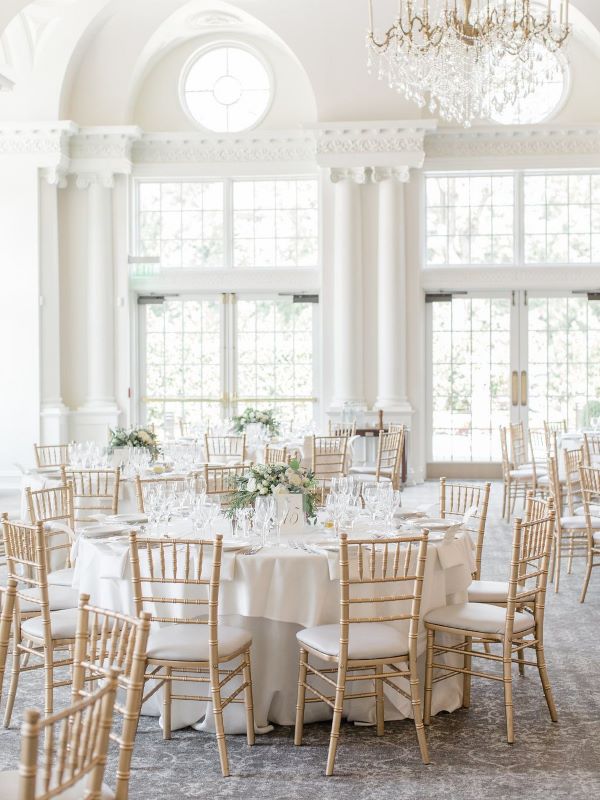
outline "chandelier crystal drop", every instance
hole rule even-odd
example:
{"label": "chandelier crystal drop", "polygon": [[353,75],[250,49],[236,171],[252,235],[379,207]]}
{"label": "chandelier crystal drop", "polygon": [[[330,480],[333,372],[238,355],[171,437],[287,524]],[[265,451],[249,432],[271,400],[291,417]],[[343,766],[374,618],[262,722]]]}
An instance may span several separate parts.
{"label": "chandelier crystal drop", "polygon": [[552,77],[549,73],[557,68],[557,60],[546,56],[560,50],[569,36],[569,0],[541,0],[537,3],[526,0],[398,0],[397,18],[384,34],[378,35],[374,29],[373,0],[369,0],[369,27],[367,36],[368,68],[409,100],[447,120],[469,127],[476,119],[487,119],[533,94],[540,85]]}

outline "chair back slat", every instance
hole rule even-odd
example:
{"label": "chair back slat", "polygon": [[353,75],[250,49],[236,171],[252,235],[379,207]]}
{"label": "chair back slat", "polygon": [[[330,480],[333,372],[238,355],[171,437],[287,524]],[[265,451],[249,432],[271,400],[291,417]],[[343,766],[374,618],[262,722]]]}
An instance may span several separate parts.
{"label": "chair back slat", "polygon": [[581,465],[579,469],[581,494],[584,513],[584,517],[586,521],[586,527],[589,551],[597,547],[594,542],[594,533],[598,531],[593,526],[600,516],[600,467],[586,466]]}
{"label": "chair back slat", "polygon": [[583,447],[572,449],[563,449],[562,452],[567,493],[567,502],[570,515],[574,515],[576,507],[581,504],[581,492],[579,468],[584,464],[584,448]]}
{"label": "chair back slat", "polygon": [[523,421],[510,425],[511,460],[516,469],[517,468],[529,462],[528,454],[527,439],[525,435]]}
{"label": "chair back slat", "polygon": [[348,436],[313,436],[311,446],[311,468],[317,480],[322,482],[326,481],[330,481],[332,477],[344,475],[346,470],[346,460]]}
{"label": "chair back slat", "polygon": [[94,516],[99,513],[118,514],[120,482],[120,469],[83,469],[67,468],[63,465],[61,469],[62,482],[65,486],[70,482],[73,488],[74,521],[76,526],[87,523],[95,522]]}
{"label": "chair back slat", "polygon": [[355,419],[351,422],[345,422],[329,420],[329,436],[338,437],[342,436],[351,437],[356,435],[356,421]]}
{"label": "chair back slat", "polygon": [[26,487],[26,497],[30,521],[33,525],[38,522],[43,524],[47,542],[48,560],[49,565],[54,565],[59,558],[66,568],[71,566],[70,556],[72,543],[71,537],[66,535],[64,530],[52,530],[52,523],[59,523],[74,532],[75,524],[74,517],[73,488],[71,482],[66,485],[36,490]]}
{"label": "chair back slat", "polygon": [[[98,689],[87,697],[79,700],[71,706],[42,720],[38,711],[31,709],[26,710],[21,731],[21,754],[19,774],[19,800],[52,800],[83,780],[87,780],[86,798],[97,800],[101,795],[117,687],[118,670],[111,669]],[[43,751],[39,756],[39,742],[43,735],[44,742]]]}
{"label": "chair back slat", "polygon": [[207,495],[213,495],[218,496],[222,507],[225,508],[229,506],[232,494],[236,489],[236,478],[242,476],[248,471],[248,467],[242,464],[227,466],[221,466],[208,464],[204,466],[204,478]]}
{"label": "chair back slat", "polygon": [[473,574],[474,580],[479,580],[481,573],[481,565],[491,486],[489,482],[482,485],[474,485],[449,481],[443,476],[440,480],[440,517],[461,520],[468,511],[472,512],[469,521],[464,528],[474,537],[475,551],[475,570]]}
{"label": "chair back slat", "polygon": [[69,444],[47,445],[42,445],[34,444],[34,452],[36,465],[38,468],[53,467],[59,467],[68,463],[69,459]]}
{"label": "chair back slat", "polygon": [[48,580],[48,558],[46,537],[41,523],[37,523],[33,526],[10,522],[7,515],[2,514],[2,529],[7,561],[8,577],[16,581],[15,614],[18,621],[20,612],[19,605],[20,601],[34,606],[42,618],[44,637],[50,643],[50,614]]}
{"label": "chair back slat", "polygon": [[287,447],[277,447],[270,445],[266,445],[264,453],[264,463],[268,465],[287,464],[289,461],[288,451]]}
{"label": "chair back slat", "polygon": [[246,434],[221,436],[205,434],[204,438],[205,446],[205,459],[207,463],[219,462],[224,460],[229,461],[235,459],[237,463],[246,461]]}
{"label": "chair back slat", "polygon": [[585,433],[583,446],[584,450],[584,461],[586,466],[597,466],[600,462],[600,434],[593,434]]}
{"label": "chair back slat", "polygon": [[383,475],[392,481],[394,488],[398,488],[402,466],[402,461],[405,444],[405,428],[403,425],[400,430],[392,432],[386,432],[380,431],[378,439],[378,446],[376,468],[376,476],[377,480]]}

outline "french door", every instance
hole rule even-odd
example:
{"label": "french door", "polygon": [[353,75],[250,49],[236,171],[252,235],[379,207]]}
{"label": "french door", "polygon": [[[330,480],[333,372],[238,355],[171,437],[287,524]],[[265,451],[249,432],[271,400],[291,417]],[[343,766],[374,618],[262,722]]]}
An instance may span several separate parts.
{"label": "french door", "polygon": [[158,429],[170,428],[180,420],[198,424],[210,424],[229,417],[249,406],[275,409],[280,420],[302,425],[311,422],[317,411],[316,382],[317,364],[315,359],[318,315],[314,297],[239,295],[228,293],[191,296],[139,297],[139,398],[139,416],[142,421],[154,423]]}
{"label": "french door", "polygon": [[501,461],[498,426],[521,421],[527,426],[541,427],[544,420],[566,420],[570,428],[580,425],[592,414],[600,415],[600,298],[592,293],[510,292],[473,292],[427,295],[429,338],[429,462],[483,463]]}

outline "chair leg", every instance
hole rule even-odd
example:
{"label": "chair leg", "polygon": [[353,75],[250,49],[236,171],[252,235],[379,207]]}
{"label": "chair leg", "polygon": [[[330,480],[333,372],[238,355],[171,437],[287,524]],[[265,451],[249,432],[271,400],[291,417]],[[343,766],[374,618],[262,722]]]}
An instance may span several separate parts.
{"label": "chair leg", "polygon": [[338,668],[337,681],[330,739],[326,769],[326,776],[332,776],[334,769],[334,765],[339,737],[341,724],[345,691],[346,673],[346,665],[339,663]]}
{"label": "chair leg", "polygon": [[556,708],[550,683],[546,665],[542,639],[536,637],[536,646],[535,644],[536,658],[541,682],[551,718],[553,722],[557,722],[558,718]]}
{"label": "chair leg", "polygon": [[307,669],[308,655],[307,651],[301,648],[300,650],[299,671],[297,700],[295,726],[294,744],[298,746],[302,744],[304,718],[305,704],[305,685],[307,674]]}
{"label": "chair leg", "polygon": [[2,600],[2,611],[0,619],[0,705],[2,699],[3,687],[10,637],[12,621],[14,601],[14,594],[9,595],[8,592],[0,593],[0,600]]}
{"label": "chair leg", "polygon": [[415,660],[411,658],[410,663],[410,681],[411,701],[416,733],[422,760],[425,765],[429,764],[430,760],[421,707],[420,688],[417,668]]}
{"label": "chair leg", "polygon": [[[164,682],[163,695],[163,710],[162,714],[163,730],[163,740],[170,740],[172,732],[171,727],[172,697],[172,680],[169,679]],[[164,671],[166,678],[171,678],[172,674],[172,669],[165,666]]]}
{"label": "chair leg", "polygon": [[254,717],[253,700],[252,681],[250,655],[250,649],[244,653],[245,665],[243,671],[243,676],[244,682],[248,684],[245,689],[244,697],[246,716],[247,739],[247,743],[251,746],[255,744],[255,730]]}
{"label": "chair leg", "polygon": [[[471,699],[471,675],[466,672],[463,675],[463,697],[462,708],[469,708]],[[470,654],[468,656],[465,652],[463,668],[470,671],[472,663],[472,658]],[[472,637],[465,637],[465,650],[469,653],[472,649]]]}
{"label": "chair leg", "polygon": [[502,514],[502,519],[506,518],[507,514],[507,483],[505,480],[503,483],[503,491]]}
{"label": "chair leg", "polygon": [[53,713],[54,665],[54,652],[53,647],[44,648],[44,658],[45,662],[44,666],[45,698],[45,715],[47,716]]}
{"label": "chair leg", "polygon": [[555,560],[556,564],[555,573],[555,593],[558,593],[559,589],[560,576],[561,564],[561,557],[562,545],[561,536],[557,540]]}
{"label": "chair leg", "polygon": [[525,677],[525,659],[524,650],[522,649],[517,653],[518,665],[519,673],[521,677]]}
{"label": "chair leg", "polygon": [[550,560],[549,579],[552,584],[554,582],[555,574],[555,565],[557,548],[556,537],[556,533],[554,533],[552,539],[552,543],[550,555]]}
{"label": "chair leg", "polygon": [[505,708],[507,739],[509,744],[514,744],[514,726],[513,709],[512,686],[512,653],[511,642],[505,640],[503,644],[503,679]]}
{"label": "chair leg", "polygon": [[[143,676],[140,683],[127,690],[126,704],[121,735],[122,740],[131,742],[135,740],[141,709],[144,683]],[[132,758],[132,748],[120,746],[119,751],[116,775],[115,800],[127,800]]]}
{"label": "chair leg", "polygon": [[220,674],[216,665],[211,663],[210,670],[211,692],[216,735],[222,773],[223,777],[229,777],[229,767],[226,742],[225,737],[221,694],[219,684]]}
{"label": "chair leg", "polygon": [[431,721],[431,704],[432,694],[433,672],[433,653],[435,638],[435,631],[427,629],[426,665],[425,674],[424,701],[424,724],[429,725]]}
{"label": "chair leg", "polygon": [[567,574],[572,574],[573,568],[574,546],[574,538],[572,533],[571,535],[569,545],[569,553],[567,569]]}
{"label": "chair leg", "polygon": [[[584,603],[585,599],[590,580],[593,566],[593,553],[590,549],[588,551],[586,563],[586,572],[582,589],[580,597],[580,603]],[[1,673],[0,676],[1,679]],[[1,686],[0,689],[1,692]]]}
{"label": "chair leg", "polygon": [[[384,736],[384,701],[383,680],[375,678],[374,683],[375,683],[376,701],[376,714],[377,736]],[[379,668],[383,671],[385,670],[385,666]],[[377,673],[378,669],[376,666],[375,670],[375,674]]]}
{"label": "chair leg", "polygon": [[21,641],[20,632],[16,624],[13,639],[13,653],[11,673],[11,679],[8,693],[4,719],[4,727],[8,728],[10,725],[19,679],[21,661],[20,660],[20,654],[18,646]]}

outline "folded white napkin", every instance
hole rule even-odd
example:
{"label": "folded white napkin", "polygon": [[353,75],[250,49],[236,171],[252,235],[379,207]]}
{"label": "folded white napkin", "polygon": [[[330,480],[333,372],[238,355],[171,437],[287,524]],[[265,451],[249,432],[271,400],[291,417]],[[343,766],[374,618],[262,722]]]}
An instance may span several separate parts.
{"label": "folded white napkin", "polygon": [[110,544],[106,543],[97,549],[99,550],[99,562],[98,567],[100,579],[122,579],[125,577],[129,553],[128,547],[125,547],[121,544],[114,547]]}
{"label": "folded white napkin", "polygon": [[45,529],[52,532],[64,532],[67,536],[70,542],[74,542],[76,537],[75,533],[71,527],[63,523],[56,521],[52,521],[45,524]]}
{"label": "folded white napkin", "polygon": [[460,565],[464,560],[465,549],[463,544],[459,541],[446,542],[442,542],[436,547],[439,561],[442,569],[448,569]]}

